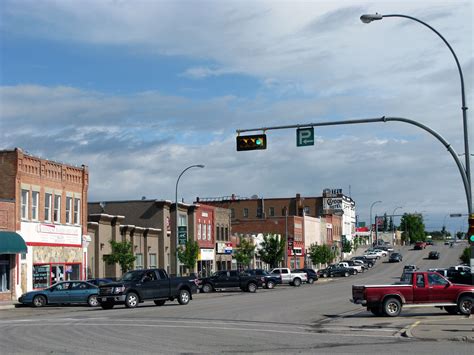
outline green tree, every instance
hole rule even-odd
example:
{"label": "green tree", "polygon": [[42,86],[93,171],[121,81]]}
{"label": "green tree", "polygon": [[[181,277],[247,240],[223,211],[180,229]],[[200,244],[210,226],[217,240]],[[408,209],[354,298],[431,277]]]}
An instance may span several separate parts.
{"label": "green tree", "polygon": [[388,229],[388,222],[387,213],[384,213],[383,220],[383,230],[385,233]]}
{"label": "green tree", "polygon": [[282,260],[284,255],[286,244],[286,238],[280,238],[275,235],[267,235],[263,237],[263,241],[261,244],[261,249],[257,253],[261,260],[266,263],[270,265],[271,269],[277,267]]}
{"label": "green tree", "polygon": [[237,262],[247,267],[252,259],[254,255],[255,249],[255,245],[251,242],[245,238],[241,237],[240,236],[239,247],[236,251],[235,250],[234,256]]}
{"label": "green tree", "polygon": [[335,259],[336,255],[335,254],[328,245],[324,244],[322,245],[318,245],[315,243],[310,245],[309,252],[310,257],[313,264],[326,264],[331,262]]}
{"label": "green tree", "polygon": [[110,239],[110,244],[112,249],[112,253],[108,255],[103,255],[103,259],[107,264],[112,265],[117,263],[120,265],[122,273],[125,273],[133,268],[136,258],[133,253],[132,243],[127,241],[121,242],[117,242]]}
{"label": "green tree", "polygon": [[347,241],[343,243],[342,248],[342,252],[345,253],[350,253],[352,250],[352,243],[349,241]]}
{"label": "green tree", "polygon": [[463,251],[459,258],[462,262],[468,264],[470,261],[471,256],[470,247],[466,247]]}
{"label": "green tree", "polygon": [[393,217],[390,217],[389,221],[388,230],[391,231],[395,230],[393,221]]}
{"label": "green tree", "polygon": [[198,243],[189,237],[184,246],[179,246],[178,251],[178,258],[185,268],[186,269],[191,270],[195,267],[197,260],[199,251],[199,247]]}
{"label": "green tree", "polygon": [[402,232],[402,240],[408,242],[408,243],[420,241],[426,241],[426,236],[424,231],[425,227],[423,223],[423,218],[421,214],[409,214],[405,213],[401,219],[400,228],[399,228]]}

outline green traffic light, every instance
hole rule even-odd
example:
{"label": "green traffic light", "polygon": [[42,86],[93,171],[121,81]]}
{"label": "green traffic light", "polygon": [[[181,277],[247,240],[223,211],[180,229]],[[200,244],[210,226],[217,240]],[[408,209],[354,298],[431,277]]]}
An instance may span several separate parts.
{"label": "green traffic light", "polygon": [[260,146],[262,144],[262,140],[260,139],[256,139],[256,145]]}
{"label": "green traffic light", "polygon": [[474,235],[472,235],[469,237],[469,241],[472,243],[474,243]]}

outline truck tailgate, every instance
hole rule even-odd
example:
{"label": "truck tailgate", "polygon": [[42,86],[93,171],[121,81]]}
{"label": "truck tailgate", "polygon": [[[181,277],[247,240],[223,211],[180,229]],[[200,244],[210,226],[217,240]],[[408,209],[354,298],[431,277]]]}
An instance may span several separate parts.
{"label": "truck tailgate", "polygon": [[361,285],[353,285],[352,288],[352,302],[357,303],[363,303],[361,302],[365,300],[365,286]]}

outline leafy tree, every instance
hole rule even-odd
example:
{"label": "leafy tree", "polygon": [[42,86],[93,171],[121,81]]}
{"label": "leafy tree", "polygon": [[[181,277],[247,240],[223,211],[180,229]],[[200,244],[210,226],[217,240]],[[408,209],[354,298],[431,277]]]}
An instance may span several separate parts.
{"label": "leafy tree", "polygon": [[268,235],[263,237],[263,241],[261,244],[261,249],[257,253],[261,260],[269,265],[273,268],[277,267],[279,263],[283,258],[286,246],[286,242],[285,238],[280,238],[275,235]]}
{"label": "leafy tree", "polygon": [[184,246],[179,246],[178,251],[178,258],[185,268],[191,270],[195,267],[197,260],[199,251],[199,247],[198,243],[189,237]]}
{"label": "leafy tree", "polygon": [[425,227],[423,223],[423,219],[422,215],[418,214],[409,214],[405,213],[401,219],[400,228],[399,228],[402,232],[402,240],[404,241],[411,242],[424,241],[426,240],[426,236],[424,231]]}
{"label": "leafy tree", "polygon": [[465,233],[460,231],[459,230],[456,234],[456,238],[459,239],[464,239],[465,235]]}
{"label": "leafy tree", "polygon": [[112,265],[117,263],[120,265],[122,273],[125,273],[133,268],[136,258],[133,253],[132,243],[127,241],[121,242],[117,242],[110,239],[110,244],[113,252],[109,255],[103,255],[103,259],[107,264]]}
{"label": "leafy tree", "polygon": [[393,217],[390,217],[389,221],[388,230],[391,231],[395,230],[393,221]]}
{"label": "leafy tree", "polygon": [[309,253],[311,260],[313,264],[326,264],[331,262],[335,259],[336,255],[335,254],[328,245],[325,244],[321,245],[317,245],[316,243],[312,244],[309,249]]}
{"label": "leafy tree", "polygon": [[236,250],[234,255],[237,262],[245,266],[248,266],[254,255],[255,249],[255,245],[245,238],[241,237],[240,238],[239,248]]}
{"label": "leafy tree", "polygon": [[470,247],[466,247],[463,251],[459,258],[462,262],[468,264],[470,261],[471,255],[470,251]]}
{"label": "leafy tree", "polygon": [[384,213],[383,220],[383,230],[385,233],[388,229],[388,222],[387,213]]}
{"label": "leafy tree", "polygon": [[352,243],[349,241],[347,241],[343,243],[342,248],[342,252],[345,253],[350,253],[352,250]]}

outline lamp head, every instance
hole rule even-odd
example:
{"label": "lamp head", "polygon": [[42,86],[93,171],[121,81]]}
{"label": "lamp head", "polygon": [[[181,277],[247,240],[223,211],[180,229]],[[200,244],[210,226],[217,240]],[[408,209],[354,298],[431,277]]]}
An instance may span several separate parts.
{"label": "lamp head", "polygon": [[360,19],[362,22],[367,24],[373,21],[377,20],[381,20],[383,17],[383,15],[377,13],[375,14],[365,14],[360,17]]}
{"label": "lamp head", "polygon": [[196,165],[196,167],[203,168],[205,167],[205,165],[199,164],[200,165]]}

